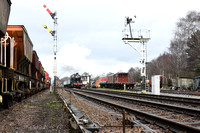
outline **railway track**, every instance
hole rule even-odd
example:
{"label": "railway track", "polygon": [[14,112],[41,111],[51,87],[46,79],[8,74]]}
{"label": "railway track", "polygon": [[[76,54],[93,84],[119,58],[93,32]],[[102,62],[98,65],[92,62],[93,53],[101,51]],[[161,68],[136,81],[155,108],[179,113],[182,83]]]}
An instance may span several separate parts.
{"label": "railway track", "polygon": [[[100,126],[100,133],[122,133],[122,128],[123,128],[129,133],[138,132],[159,133],[161,132],[170,133],[172,132],[167,131],[167,132],[163,129],[156,125],[144,122],[134,117],[134,121],[132,118],[132,116],[121,110],[113,109],[104,105],[86,99],[72,92],[72,95],[70,95],[70,92],[66,91],[62,91],[63,96],[70,100],[72,104],[76,106],[86,117],[91,119]],[[125,125],[121,124],[124,123]],[[124,115],[125,113],[125,117]]]}
{"label": "railway track", "polygon": [[182,106],[186,107],[186,106],[190,108],[195,108],[200,109],[200,98],[196,99],[198,98],[184,97],[180,97],[179,95],[179,97],[167,95],[159,95],[136,93],[121,92],[113,91],[97,90],[88,90],[86,91],[96,92],[100,92],[108,94],[113,94],[125,97],[128,97],[136,99],[141,100],[153,101],[161,103],[166,103],[178,106]]}
{"label": "railway track", "polygon": [[196,96],[200,96],[200,91],[185,91],[171,90],[161,90],[161,93],[167,93],[176,94],[187,95]]}
{"label": "railway track", "polygon": [[[200,132],[200,127],[199,110],[195,109],[189,111],[185,108],[178,108],[175,106],[167,106],[163,104],[159,104],[155,102],[150,103],[150,102],[144,105],[144,101],[140,102],[142,100],[139,100],[133,104],[130,98],[125,98],[114,95],[106,94],[98,94],[93,92],[92,94],[88,91],[87,93],[82,91],[83,92],[73,92],[76,94],[91,100],[94,100],[100,102],[109,106],[116,109],[124,110],[129,113],[129,114],[141,119],[145,119],[145,121],[147,121],[151,123],[155,123],[155,124],[160,126],[165,129],[169,129],[174,132],[182,132],[180,131],[187,132]],[[138,103],[139,104],[135,106],[136,103]],[[170,109],[173,108],[173,110]],[[110,98],[107,97],[112,97]],[[196,111],[195,113],[193,112]]]}

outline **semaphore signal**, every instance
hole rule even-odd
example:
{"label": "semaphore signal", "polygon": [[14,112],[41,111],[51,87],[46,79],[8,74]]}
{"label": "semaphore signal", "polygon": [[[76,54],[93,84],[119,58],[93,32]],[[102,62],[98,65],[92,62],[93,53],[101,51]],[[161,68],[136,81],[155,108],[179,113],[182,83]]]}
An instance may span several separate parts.
{"label": "semaphore signal", "polygon": [[50,30],[44,23],[43,26],[53,37],[55,35],[55,31]]}
{"label": "semaphore signal", "polygon": [[[140,73],[142,81],[141,82],[142,87],[141,85],[142,90],[146,90],[146,61],[147,55],[146,48],[146,44],[150,39],[150,30],[142,29],[136,30],[131,28],[131,23],[134,23],[133,19],[129,17],[125,17],[125,26],[123,32],[123,36],[122,40],[123,40],[125,44],[127,44],[133,48],[133,49],[139,53],[141,57],[140,61],[141,65],[141,71]],[[141,45],[141,49],[138,49],[136,45],[131,45],[131,43],[140,43]],[[133,17],[136,18],[136,16]]]}
{"label": "semaphore signal", "polygon": [[57,65],[56,60],[57,46],[57,13],[56,12],[52,13],[47,7],[48,6],[44,5],[43,6],[50,15],[54,21],[54,30],[53,31],[49,29],[46,25],[43,24],[43,27],[53,36],[54,40],[54,93],[56,90],[56,74],[57,72],[56,67]]}
{"label": "semaphore signal", "polygon": [[[52,17],[52,19],[54,19],[56,13],[53,13],[49,10],[49,8],[47,8],[47,6],[45,4],[43,6],[50,15]],[[47,9],[46,8],[47,8]]]}

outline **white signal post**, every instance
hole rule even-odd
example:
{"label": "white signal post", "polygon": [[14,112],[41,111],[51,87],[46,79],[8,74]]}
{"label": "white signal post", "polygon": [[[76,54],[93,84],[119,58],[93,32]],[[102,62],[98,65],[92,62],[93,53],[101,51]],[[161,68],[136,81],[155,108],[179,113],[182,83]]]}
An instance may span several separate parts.
{"label": "white signal post", "polygon": [[52,13],[49,9],[48,9],[46,5],[43,5],[44,8],[47,8],[46,10],[50,15],[54,21],[54,31],[52,31],[45,25],[42,26],[54,37],[54,72],[53,70],[54,76],[54,93],[56,90],[56,82],[57,68],[56,56],[57,50],[57,12]]}
{"label": "white signal post", "polygon": [[54,93],[56,90],[56,82],[57,68],[56,56],[57,50],[57,14],[55,11],[54,24],[54,29],[55,33],[54,36]]}
{"label": "white signal post", "polygon": [[[131,19],[133,18],[125,17],[125,27],[123,31],[123,36],[122,41],[123,39],[124,43],[129,45],[130,46],[136,51],[140,54],[141,58],[140,62],[141,64],[141,71],[142,83],[142,87],[141,85],[142,90],[146,90],[146,56],[147,58],[146,49],[146,44],[150,39],[150,30],[146,30],[142,29],[137,30],[131,29],[131,23],[133,23],[135,22]],[[140,50],[135,46],[130,44],[132,43],[140,43],[141,45],[141,50]],[[136,19],[136,16],[135,17]]]}

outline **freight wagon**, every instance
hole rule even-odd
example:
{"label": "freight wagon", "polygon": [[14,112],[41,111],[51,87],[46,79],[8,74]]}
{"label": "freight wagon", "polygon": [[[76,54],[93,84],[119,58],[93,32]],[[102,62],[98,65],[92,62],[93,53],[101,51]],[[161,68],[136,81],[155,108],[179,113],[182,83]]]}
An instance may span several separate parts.
{"label": "freight wagon", "polygon": [[119,72],[119,73],[107,75],[108,76],[99,77],[101,78],[95,81],[100,83],[99,84],[98,86],[98,83],[96,83],[97,87],[100,86],[101,88],[105,87],[106,88],[111,88],[120,89],[124,88],[124,86],[127,88],[134,88],[134,83],[129,82],[128,75],[128,73],[123,72]]}
{"label": "freight wagon", "polygon": [[29,37],[28,33],[23,25],[10,25],[8,26],[7,27],[7,32],[5,37],[1,39],[1,42],[0,51],[0,95],[3,99],[3,102],[4,106],[8,108],[12,103],[12,101],[17,99],[19,101],[23,98],[33,94],[41,90],[46,87],[47,87],[45,79],[46,72],[45,72],[39,59],[37,55],[36,51],[33,51],[33,45],[31,40]]}

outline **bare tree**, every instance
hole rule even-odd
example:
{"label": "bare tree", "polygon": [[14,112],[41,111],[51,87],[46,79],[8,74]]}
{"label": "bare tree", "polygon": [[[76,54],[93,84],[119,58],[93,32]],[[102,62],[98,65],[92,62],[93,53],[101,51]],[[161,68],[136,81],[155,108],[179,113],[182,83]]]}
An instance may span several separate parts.
{"label": "bare tree", "polygon": [[187,64],[188,66],[187,59],[187,53],[186,51],[188,48],[187,44],[188,40],[189,37],[200,28],[200,13],[199,13],[195,11],[189,11],[185,18],[181,18],[177,24],[176,31],[175,29],[174,37],[171,41],[169,50],[171,55],[172,55],[172,62],[174,66],[175,73],[177,74],[174,74],[178,77],[187,75],[187,73],[185,72],[187,69]]}
{"label": "bare tree", "polygon": [[172,60],[173,57],[172,56],[170,53],[165,52],[158,57],[150,62],[147,63],[147,74],[150,78],[153,75],[162,75],[166,78],[169,79],[173,77],[175,75],[174,72]]}
{"label": "bare tree", "polygon": [[133,68],[131,67],[128,72],[129,76],[129,82],[139,82],[140,80],[140,68],[136,67],[137,68]]}
{"label": "bare tree", "polygon": [[199,76],[200,72],[200,57],[199,53],[200,49],[200,31],[198,31],[193,34],[191,36],[188,40],[187,44],[188,48],[186,51],[187,51],[188,58],[187,58],[188,60],[186,61],[190,62],[188,64],[188,70],[192,71],[191,72],[190,74],[193,76]]}

